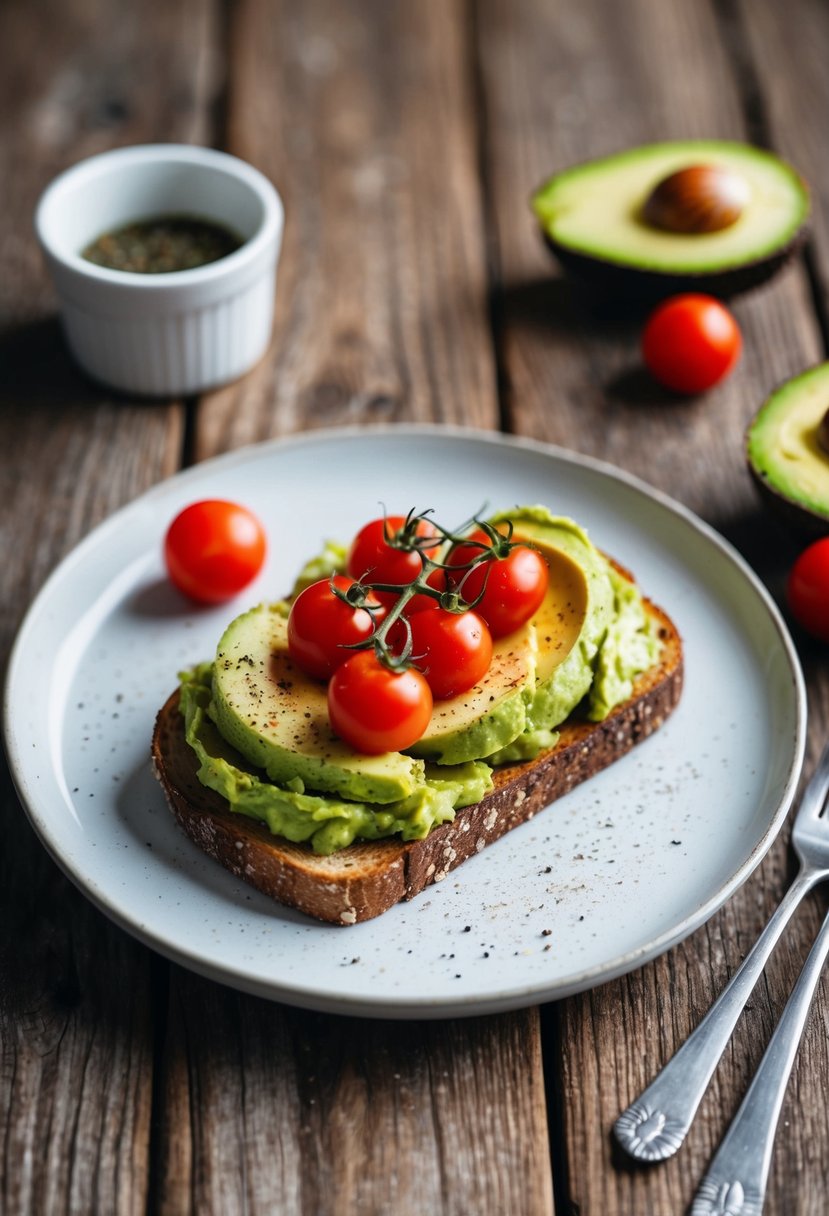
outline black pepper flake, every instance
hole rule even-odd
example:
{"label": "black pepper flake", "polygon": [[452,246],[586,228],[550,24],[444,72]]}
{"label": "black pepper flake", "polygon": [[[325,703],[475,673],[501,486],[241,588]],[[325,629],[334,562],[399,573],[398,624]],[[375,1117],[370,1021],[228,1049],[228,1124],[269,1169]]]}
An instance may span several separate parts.
{"label": "black pepper flake", "polygon": [[541,931],[541,937],[547,937],[552,935],[552,929],[546,928]]}
{"label": "black pepper flake", "polygon": [[468,933],[471,932],[471,925],[466,925],[463,930],[464,933]]}
{"label": "black pepper flake", "polygon": [[671,840],[671,844],[675,846],[678,846],[682,844],[681,840]]}

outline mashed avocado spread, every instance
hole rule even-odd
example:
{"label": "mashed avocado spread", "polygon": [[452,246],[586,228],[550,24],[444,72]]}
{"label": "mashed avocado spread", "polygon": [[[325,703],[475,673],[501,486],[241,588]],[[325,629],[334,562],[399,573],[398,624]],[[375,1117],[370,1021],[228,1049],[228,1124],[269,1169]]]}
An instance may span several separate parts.
{"label": "mashed avocado spread", "polygon": [[[494,517],[494,523],[512,520],[515,536],[539,547],[551,570],[547,598],[529,624],[496,645],[490,674],[471,692],[436,704],[431,725],[409,755],[358,756],[334,736],[327,721],[325,688],[292,666],[287,649],[287,617],[290,600],[254,608],[232,622],[221,639],[214,662],[201,664],[182,675],[180,696],[187,741],[199,758],[198,780],[225,798],[231,810],[265,822],[273,833],[295,842],[308,842],[315,852],[327,855],[356,841],[398,836],[404,840],[423,839],[435,825],[453,820],[456,810],[479,801],[491,787],[493,765],[532,759],[557,742],[557,728],[577,707],[583,716],[598,722],[630,695],[635,677],[654,663],[660,644],[650,629],[638,589],[611,566],[578,525],[541,507],[523,507]],[[300,573],[293,595],[313,581],[343,567],[344,550],[331,544]]]}

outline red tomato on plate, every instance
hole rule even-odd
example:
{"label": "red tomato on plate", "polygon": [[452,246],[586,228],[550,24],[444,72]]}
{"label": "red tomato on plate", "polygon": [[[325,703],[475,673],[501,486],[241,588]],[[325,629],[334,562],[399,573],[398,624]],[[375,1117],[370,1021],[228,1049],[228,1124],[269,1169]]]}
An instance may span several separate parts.
{"label": "red tomato on plate", "polygon": [[[363,579],[368,582],[404,585],[414,580],[421,571],[423,563],[420,550],[411,543],[417,538],[439,538],[437,531],[427,520],[419,520],[408,543],[402,536],[406,523],[406,517],[394,515],[373,520],[363,526],[352,541],[346,563],[346,571],[353,579]],[[377,598],[391,607],[396,598],[394,593],[380,592]],[[425,550],[426,555],[431,556],[438,550],[436,545]]]}
{"label": "red tomato on plate", "polygon": [[492,635],[485,621],[473,610],[457,614],[438,609],[438,611],[417,613],[410,622],[412,637],[412,662],[426,677],[435,699],[446,699],[469,690],[483,678],[489,668],[493,650]]}
{"label": "red tomato on plate", "polygon": [[398,751],[410,746],[422,736],[431,718],[433,699],[428,683],[420,672],[411,667],[399,672],[392,671],[378,659],[372,650],[358,652],[337,668],[331,678],[328,688],[328,711],[332,730],[356,750],[366,754],[379,754],[389,751]]}
{"label": "red tomato on plate", "polygon": [[233,597],[252,581],[263,565],[266,552],[266,539],[264,529],[255,515],[245,507],[225,500],[212,499],[195,502],[182,510],[170,524],[164,540],[164,557],[170,579],[178,589],[191,599],[201,603],[221,603]]}
{"label": "red tomato on plate", "polygon": [[[506,557],[483,563],[465,573],[461,568],[450,574],[450,581],[468,603],[472,603],[483,593],[479,602],[475,604],[475,610],[488,624],[493,637],[500,637],[517,629],[532,617],[543,601],[548,585],[548,568],[541,554],[528,546],[519,544],[510,550]],[[472,562],[485,551],[481,546],[490,544],[485,532],[476,530],[468,539],[479,544],[462,544],[454,548],[447,559],[451,567],[462,567]]]}
{"label": "red tomato on plate", "polygon": [[355,652],[346,648],[368,639],[385,615],[385,610],[373,596],[369,595],[366,601],[375,611],[362,606],[353,606],[337,596],[332,589],[331,582],[342,591],[347,591],[352,585],[352,580],[343,575],[335,575],[332,581],[326,577],[304,589],[292,604],[288,620],[288,648],[292,659],[307,674],[320,679],[327,679],[337,667]]}

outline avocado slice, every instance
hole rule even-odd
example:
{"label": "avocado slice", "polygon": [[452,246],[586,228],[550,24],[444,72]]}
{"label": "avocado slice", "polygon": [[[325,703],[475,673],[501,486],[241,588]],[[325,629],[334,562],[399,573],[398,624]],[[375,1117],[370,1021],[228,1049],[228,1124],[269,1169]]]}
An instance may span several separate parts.
{"label": "avocado slice", "polygon": [[[519,508],[496,516],[492,522],[496,524],[510,519],[514,527],[513,539],[525,540],[539,548],[550,568],[550,588],[539,619],[541,638],[539,649],[547,652],[547,666],[541,664],[532,700],[528,710],[528,726],[549,729],[560,724],[575,708],[591,688],[598,652],[615,618],[616,600],[610,569],[604,556],[595,548],[582,528],[569,518],[554,515],[544,506]],[[576,607],[570,621],[578,626],[565,653],[551,652],[545,636],[544,621],[551,595],[554,603],[560,598]]]}
{"label": "avocado slice", "polygon": [[[531,201],[545,240],[566,271],[605,294],[656,298],[694,289],[726,297],[759,285],[778,271],[806,237],[810,207],[808,189],[794,169],[770,152],[740,142],[697,140],[668,142],[642,146],[563,170],[537,189]],[[670,230],[657,222],[660,210],[652,205],[655,192],[672,177],[680,178],[680,191],[685,190],[685,218],[692,221],[706,206],[705,191],[729,180],[736,185],[737,207],[723,214],[723,225],[710,230],[688,223],[684,231]],[[709,173],[687,173],[692,167]]]}
{"label": "avocado slice", "polygon": [[185,675],[180,689],[180,707],[184,715],[186,740],[195,753],[199,763],[198,776],[202,784],[223,796],[231,810],[267,824],[273,834],[295,842],[308,842],[316,853],[329,854],[351,844],[355,839],[374,840],[398,834],[404,840],[423,839],[435,825],[452,820],[457,808],[479,801],[492,787],[491,769],[480,761],[433,772],[427,769],[426,781],[404,800],[382,804],[365,803],[302,790],[295,783],[280,786],[269,781],[223,738],[207,713],[211,701],[213,665],[204,664]]}
{"label": "avocado slice", "polygon": [[436,701],[429,726],[409,752],[442,765],[456,765],[487,756],[503,748],[524,731],[526,725],[527,707],[536,686],[537,634],[533,623],[529,622],[518,630],[494,641],[490,667],[480,682],[468,691],[448,699]]}
{"label": "avocado slice", "polygon": [[746,457],[749,469],[764,501],[791,527],[807,536],[829,535],[829,449],[826,443],[829,411],[829,361],[810,369],[789,380],[772,393],[755,416],[747,431],[746,442]]}
{"label": "avocado slice", "polygon": [[368,756],[355,752],[332,732],[328,719],[326,686],[303,673],[289,658],[287,638],[287,604],[259,605],[231,621],[219,643],[213,669],[212,697],[208,712],[224,739],[254,765],[264,770],[275,783],[300,782],[303,787],[357,801],[382,804],[403,800],[424,784],[424,762],[397,752]]}
{"label": "avocado slice", "polygon": [[[531,620],[516,632],[495,640],[492,662],[485,678],[467,693],[436,703],[429,728],[410,752],[446,764],[455,764],[484,755],[497,764],[508,758],[529,758],[554,741],[553,729],[564,719],[589,688],[593,675],[590,661],[607,626],[606,614],[614,607],[606,565],[579,528],[568,520],[552,516],[545,508],[524,508],[494,518],[495,525],[508,518],[515,524],[514,538],[528,540],[541,552],[547,564],[549,578],[546,596]],[[590,577],[596,585],[591,596]]]}

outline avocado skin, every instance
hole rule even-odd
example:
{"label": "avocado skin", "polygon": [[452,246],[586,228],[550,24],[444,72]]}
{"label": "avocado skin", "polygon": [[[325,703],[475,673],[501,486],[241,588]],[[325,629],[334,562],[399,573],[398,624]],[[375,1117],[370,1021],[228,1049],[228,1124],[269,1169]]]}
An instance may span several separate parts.
{"label": "avocado skin", "polygon": [[654,304],[673,295],[689,292],[699,292],[726,299],[757,289],[775,277],[801,249],[810,236],[810,225],[807,221],[788,243],[769,256],[719,271],[676,274],[618,264],[597,256],[582,254],[558,243],[541,229],[541,236],[546,246],[553,254],[567,275],[584,288],[589,295],[603,298],[633,300],[646,304]]}
{"label": "avocado skin", "polygon": [[829,535],[829,513],[823,515],[789,499],[779,492],[767,478],[756,470],[749,460],[747,460],[748,469],[762,501],[787,530],[806,539],[816,539]]}

